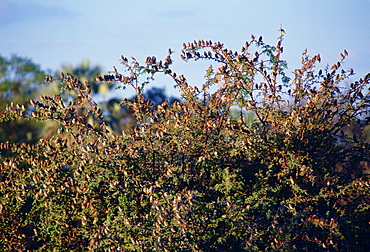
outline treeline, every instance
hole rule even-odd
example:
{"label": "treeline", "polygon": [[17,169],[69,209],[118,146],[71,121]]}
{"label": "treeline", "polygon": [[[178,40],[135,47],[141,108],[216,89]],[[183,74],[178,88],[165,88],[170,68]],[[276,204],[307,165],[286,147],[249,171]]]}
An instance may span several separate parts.
{"label": "treeline", "polygon": [[[104,76],[102,68],[98,66],[92,66],[87,60],[82,62],[77,66],[69,65],[62,65],[60,69],[54,74],[50,74],[50,70],[46,71],[41,69],[40,65],[34,63],[31,59],[14,55],[13,54],[10,58],[0,57],[0,110],[4,111],[8,105],[12,102],[26,107],[30,114],[33,110],[30,100],[38,100],[41,95],[52,96],[59,93],[65,101],[76,100],[76,95],[73,91],[63,90],[62,75],[67,74],[79,79],[82,83],[88,82],[93,96],[103,101],[99,102],[99,106],[105,113],[105,119],[114,132],[119,133],[123,130],[129,128],[134,127],[136,121],[130,110],[119,103],[122,101],[115,96],[108,98],[109,93],[114,92],[115,86],[111,83],[96,81],[96,77],[101,75]],[[56,134],[59,125],[55,121],[51,120],[36,121],[34,120],[18,120],[14,121],[3,121],[0,125],[0,142],[19,142],[35,143],[41,138],[48,139]],[[166,97],[165,88],[154,87],[150,87],[145,93],[146,98],[157,104],[162,103],[168,99],[171,103],[177,99],[174,97]],[[3,161],[5,153],[1,150],[0,155],[0,160]],[[135,96],[128,98],[134,100]]]}
{"label": "treeline", "polygon": [[[287,63],[281,59],[283,31],[276,46],[271,46],[252,36],[239,51],[228,50],[222,43],[200,40],[183,44],[182,60],[210,60],[212,65],[205,71],[205,84],[194,86],[187,82],[186,77],[172,70],[172,51],[162,60],[149,56],[143,65],[135,59],[121,56],[123,74],[115,68],[111,72],[97,75],[92,81],[79,79],[72,73],[46,77],[47,84],[58,86],[58,93],[22,102],[8,102],[0,114],[1,125],[22,122],[52,122],[55,126],[53,133],[45,137],[31,141],[16,140],[19,132],[13,133],[14,139],[0,144],[5,159],[0,166],[0,247],[4,250],[35,250],[162,251],[366,251],[369,246],[370,225],[369,138],[369,75],[351,83],[347,82],[355,71],[343,69],[341,65],[347,56],[346,50],[340,54],[341,60],[330,67],[320,70],[314,66],[321,60],[320,55],[310,56],[305,50],[301,56],[302,68],[293,70],[293,76],[287,74]],[[97,81],[102,85],[133,89],[137,95],[131,99],[117,100],[103,107],[92,99]],[[181,95],[181,99],[171,101],[162,96],[163,90],[150,88],[149,83],[158,74],[164,74],[173,80]],[[125,113],[129,114],[130,124],[115,125],[113,119],[127,118]]]}

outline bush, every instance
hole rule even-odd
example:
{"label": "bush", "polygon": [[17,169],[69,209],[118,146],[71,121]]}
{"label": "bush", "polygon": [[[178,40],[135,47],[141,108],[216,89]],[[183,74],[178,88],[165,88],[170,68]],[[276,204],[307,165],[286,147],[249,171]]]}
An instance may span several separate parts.
{"label": "bush", "polygon": [[[23,117],[32,120],[54,120],[60,125],[58,134],[50,140],[40,139],[36,144],[2,143],[0,148],[13,151],[15,155],[1,163],[0,182],[0,247],[4,250],[34,250],[163,251],[365,251],[369,246],[369,156],[369,92],[364,93],[369,84],[370,74],[346,87],[345,82],[354,72],[340,68],[348,52],[341,53],[342,59],[332,66],[316,71],[315,66],[320,60],[320,55],[310,57],[305,50],[302,55],[302,68],[294,70],[294,77],[286,76],[287,63],[281,59],[283,35],[279,37],[277,45],[271,46],[252,36],[239,53],[226,49],[223,44],[200,40],[185,44],[181,57],[184,61],[204,59],[216,62],[206,70],[206,82],[201,86],[191,86],[182,75],[178,75],[171,70],[171,49],[163,62],[149,56],[143,66],[133,58],[130,62],[122,55],[121,62],[125,68],[124,75],[115,70],[97,78],[103,81],[120,83],[122,87],[131,87],[138,93],[135,100],[123,99],[122,104],[132,110],[137,122],[136,126],[120,133],[111,131],[104,119],[103,112],[91,98],[89,83],[82,83],[71,75],[63,77],[63,89],[76,91],[77,99],[69,102],[63,101],[60,95],[40,97],[39,101],[30,100],[36,111],[30,114],[26,108],[11,104],[0,116],[1,120],[18,120]],[[181,94],[181,102],[154,104],[145,97],[144,88],[156,74],[161,72],[173,79]],[[87,122],[88,116],[94,116],[96,124],[92,125]]]}

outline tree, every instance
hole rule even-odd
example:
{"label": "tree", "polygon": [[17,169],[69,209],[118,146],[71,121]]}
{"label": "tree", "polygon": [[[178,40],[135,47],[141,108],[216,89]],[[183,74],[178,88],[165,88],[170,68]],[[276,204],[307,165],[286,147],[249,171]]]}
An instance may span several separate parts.
{"label": "tree", "polygon": [[91,88],[93,93],[95,94],[99,93],[104,96],[106,96],[108,91],[113,87],[107,83],[103,83],[99,85],[95,80],[96,76],[99,76],[103,74],[103,71],[101,67],[97,65],[95,66],[91,66],[90,62],[87,60],[85,60],[76,66],[70,65],[64,65],[60,68],[62,69],[55,74],[59,75],[60,72],[64,73],[68,73],[77,78],[82,82],[86,82],[85,81],[89,82]]}
{"label": "tree", "polygon": [[23,104],[27,103],[31,98],[35,98],[38,90],[37,84],[43,81],[45,76],[45,72],[40,69],[40,66],[34,63],[28,58],[24,58],[14,55],[12,55],[9,60],[0,56],[0,109],[3,110],[6,104],[12,101],[16,103]]}
{"label": "tree", "polygon": [[[64,78],[64,85],[75,92],[77,98],[65,106],[60,95],[42,97],[41,101],[31,101],[37,110],[28,119],[53,119],[60,124],[59,134],[49,141],[41,140],[34,145],[2,144],[0,148],[13,150],[20,154],[1,163],[0,198],[0,234],[3,248],[32,249],[88,250],[167,251],[177,250],[198,251],[365,251],[369,246],[369,194],[370,184],[365,169],[369,161],[369,143],[362,138],[344,133],[345,125],[356,122],[361,133],[369,124],[368,110],[370,94],[366,90],[370,81],[370,74],[346,88],[340,84],[354,74],[352,69],[347,70],[340,68],[348,52],[341,53],[342,59],[331,67],[317,71],[314,66],[321,60],[320,55],[310,56],[305,51],[302,55],[302,68],[294,70],[292,77],[286,75],[287,63],[281,59],[283,35],[279,37],[277,45],[271,46],[252,36],[239,52],[229,50],[221,43],[201,40],[183,44],[182,60],[210,60],[216,62],[206,70],[206,82],[201,86],[191,86],[183,75],[178,75],[171,70],[172,50],[163,61],[149,56],[142,65],[133,58],[130,62],[122,55],[121,61],[126,70],[124,75],[115,70],[99,78],[136,90],[136,99],[123,99],[122,104],[132,109],[136,122],[135,127],[126,129],[119,135],[109,130],[102,111],[92,99],[88,85],[71,76]],[[145,97],[145,89],[157,73],[162,73],[173,79],[181,94],[182,101],[156,104]],[[15,104],[2,114],[0,118],[16,118],[27,117]],[[92,114],[98,123],[92,126],[86,119]],[[240,115],[229,116],[237,108]],[[246,118],[255,118],[251,124]]]}
{"label": "tree", "polygon": [[[3,111],[10,102],[16,103],[21,107],[27,106],[30,99],[35,99],[38,95],[38,91],[39,89],[38,84],[44,80],[46,73],[41,70],[40,66],[31,61],[31,59],[21,57],[13,55],[8,59],[0,56],[0,111]],[[0,142],[10,141],[13,142],[33,142],[38,140],[38,125],[34,123],[30,123],[24,120],[17,120],[19,121],[3,122],[0,127]]]}

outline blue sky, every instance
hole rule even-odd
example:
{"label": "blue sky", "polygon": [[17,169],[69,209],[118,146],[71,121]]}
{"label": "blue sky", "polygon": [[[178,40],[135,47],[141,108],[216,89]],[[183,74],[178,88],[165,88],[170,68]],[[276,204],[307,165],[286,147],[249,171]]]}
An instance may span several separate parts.
{"label": "blue sky", "polygon": [[168,47],[176,52],[174,56],[174,69],[185,74],[190,82],[199,82],[209,62],[202,63],[196,62],[184,63],[179,59],[182,43],[200,39],[223,42],[229,49],[239,50],[251,34],[264,37],[265,42],[274,45],[279,34],[281,24],[286,32],[283,58],[288,59],[289,73],[299,67],[302,50],[307,47],[309,55],[320,53],[324,64],[331,64],[337,61],[341,52],[345,49],[349,52],[349,57],[346,61],[344,68],[354,68],[359,78],[370,72],[370,0],[302,1],[265,1],[233,0],[225,1],[215,0],[211,1],[191,0],[184,1],[168,0],[146,1],[142,0],[130,1],[123,0],[117,1],[109,0],[103,1],[91,0],[87,1],[77,0],[49,1],[40,0],[0,0],[0,54],[7,57],[13,54],[29,57],[44,69],[57,70],[63,64],[77,64],[87,58],[93,65],[98,64],[107,72],[115,65],[119,70],[119,58],[121,54],[134,57],[144,63],[146,56],[166,57]]}

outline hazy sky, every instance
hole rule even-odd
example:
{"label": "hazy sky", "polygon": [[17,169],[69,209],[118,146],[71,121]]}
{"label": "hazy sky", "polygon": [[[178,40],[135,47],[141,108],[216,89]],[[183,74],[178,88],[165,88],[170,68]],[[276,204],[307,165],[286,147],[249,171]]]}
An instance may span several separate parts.
{"label": "hazy sky", "polygon": [[34,62],[40,64],[43,69],[57,70],[62,64],[77,64],[85,59],[89,59],[93,65],[100,64],[106,72],[116,65],[119,70],[119,58],[121,54],[134,57],[144,63],[146,56],[166,57],[168,47],[176,52],[174,56],[174,67],[180,74],[185,73],[189,80],[198,81],[203,74],[208,63],[182,63],[179,57],[183,42],[187,42],[200,39],[216,41],[220,41],[233,50],[239,50],[252,34],[264,37],[265,42],[275,45],[281,24],[286,32],[283,58],[288,59],[289,73],[298,67],[302,49],[307,48],[310,55],[320,53],[324,63],[335,63],[339,58],[339,54],[345,49],[350,53],[344,68],[354,67],[359,79],[370,71],[370,0],[301,1],[265,1],[233,0],[225,1],[215,0],[211,1],[191,0],[184,1],[170,0],[145,1],[141,0],[130,1],[96,0],[83,1],[79,0],[48,1],[44,0],[0,0],[0,54],[7,57],[13,54],[32,58]]}

